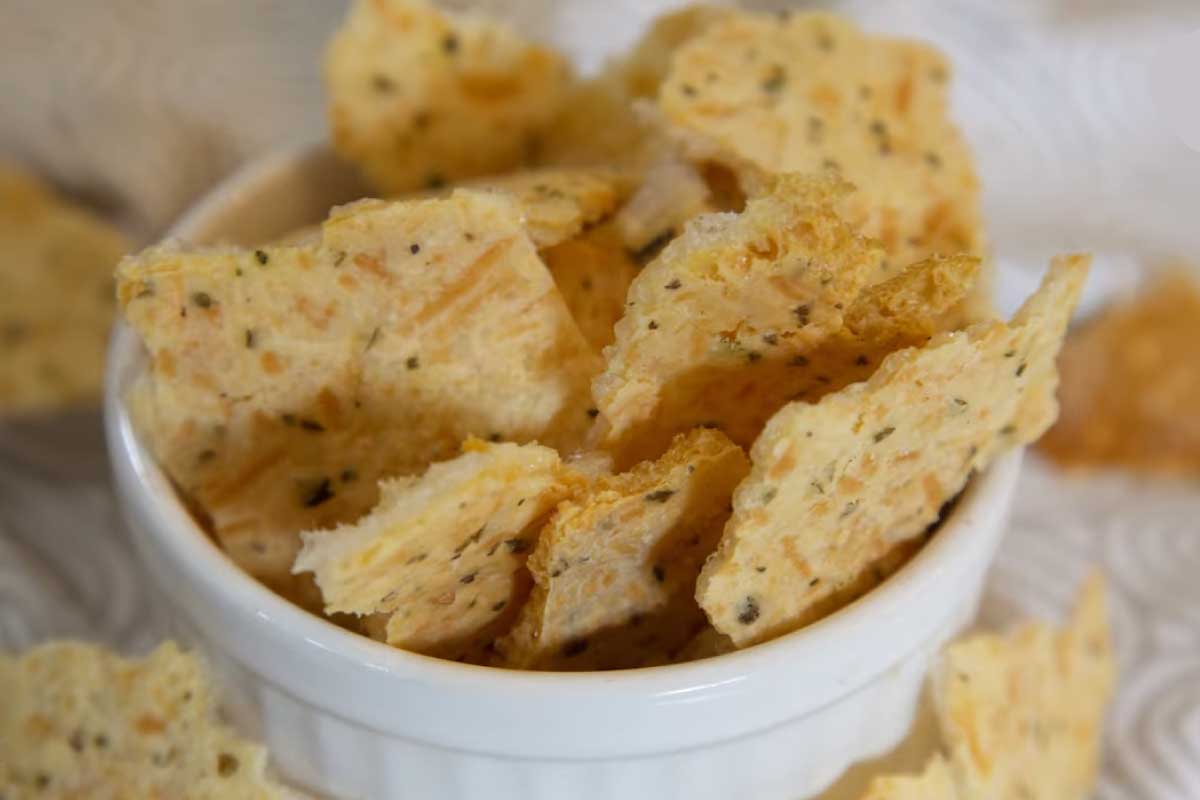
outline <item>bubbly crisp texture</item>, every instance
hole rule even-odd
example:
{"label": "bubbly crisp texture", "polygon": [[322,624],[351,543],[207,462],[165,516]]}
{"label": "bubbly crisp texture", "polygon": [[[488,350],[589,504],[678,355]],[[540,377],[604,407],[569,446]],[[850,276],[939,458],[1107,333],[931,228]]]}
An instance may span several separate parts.
{"label": "bubbly crisp texture", "polygon": [[830,208],[843,189],[834,181],[793,176],[781,180],[771,194],[751,200],[742,214],[702,215],[632,282],[625,315],[617,325],[615,346],[605,351],[606,369],[592,384],[601,419],[601,443],[616,453],[620,464],[661,454],[673,434],[698,425],[719,427],[737,443],[749,447],[772,414],[792,399],[812,400],[871,374],[888,352],[923,342],[941,329],[947,312],[968,296],[978,271],[978,260],[967,256],[929,259],[863,291],[864,277],[878,265],[881,253],[847,227]]}
{"label": "bubbly crisp texture", "polygon": [[931,254],[983,253],[978,183],[966,143],[947,115],[948,63],[935,49],[915,43],[867,35],[850,22],[827,13],[811,12],[774,16],[739,14],[712,24],[677,50],[659,94],[659,105],[694,158],[725,161],[752,182],[756,174],[836,170],[860,191],[846,197],[841,211],[852,225],[883,243],[888,255],[879,277]]}
{"label": "bubbly crisp texture", "polygon": [[694,598],[695,580],[705,558],[713,551],[727,517],[730,496],[750,467],[742,450],[719,432],[699,429],[680,437],[659,461],[642,463],[628,473],[598,479],[584,494],[562,504],[542,535],[528,563],[536,585],[510,636],[497,645],[510,666],[546,669],[612,669],[667,662],[707,623]]}
{"label": "bubbly crisp texture", "polygon": [[1088,268],[1086,256],[1056,258],[1039,290],[1008,323],[981,323],[963,331],[939,334],[924,346],[905,349],[888,356],[869,380],[827,395],[816,404],[793,402],[774,415],[751,450],[752,472],[734,494],[734,510],[716,554],[707,562],[697,585],[697,597],[716,628],[744,647],[798,628],[816,604],[848,585],[895,544],[918,536],[937,520],[941,507],[962,489],[970,475],[1005,450],[1037,438],[1055,419],[1055,358]]}
{"label": "bubbly crisp texture", "polygon": [[534,156],[543,131],[561,108],[572,81],[567,60],[550,49],[527,42],[507,26],[474,16],[444,14],[423,0],[358,0],[327,50],[325,71],[332,139],[338,152],[361,168],[380,190],[391,194],[436,187],[453,180],[511,169]]}
{"label": "bubbly crisp texture", "polygon": [[520,207],[501,194],[461,190],[446,199],[400,202],[365,201],[333,211],[317,244],[255,250],[154,248],[122,262],[118,270],[119,304],[151,355],[150,369],[133,391],[132,406],[140,432],[182,490],[197,502],[220,542],[239,565],[283,592],[295,588],[290,569],[299,545],[298,531],[354,520],[377,503],[379,477],[411,474],[455,454],[466,437],[523,442],[538,440],[568,451],[576,447],[589,423],[588,379],[599,370],[598,358],[587,344],[520,222]]}
{"label": "bubbly crisp texture", "polygon": [[243,739],[217,718],[217,700],[199,662],[168,641],[142,660],[129,661],[97,647],[78,643],[61,642],[42,645],[17,658],[0,655],[0,791],[8,797],[109,798],[220,798],[264,800],[289,796],[268,774],[266,749]]}
{"label": "bubbly crisp texture", "polygon": [[627,291],[638,270],[636,263],[622,244],[613,226],[607,224],[592,229],[575,238],[544,250],[541,254],[576,323],[591,346],[598,352],[613,342],[615,325],[623,313]]}
{"label": "bubbly crisp texture", "polygon": [[89,213],[56,197],[49,188],[16,168],[0,163],[0,414],[26,414],[97,403],[103,380],[104,356],[113,310],[112,269],[128,247],[122,235]]}
{"label": "bubbly crisp texture", "polygon": [[431,466],[423,476],[399,478],[382,483],[380,504],[356,524],[302,534],[304,546],[296,561],[294,570],[314,572],[327,611],[385,617],[384,634],[387,643],[409,650],[461,660],[476,660],[510,622],[530,589],[523,565],[538,540],[539,528],[552,509],[584,481],[582,477],[563,465],[554,450],[536,445],[492,444],[471,440],[457,458]]}
{"label": "bubbly crisp texture", "polygon": [[1038,446],[1058,463],[1071,466],[1120,466],[1153,473],[1200,475],[1200,324],[1200,291],[1194,279],[1181,271],[1160,276],[1137,297],[1111,306],[1068,337],[1059,360],[1061,415]]}
{"label": "bubbly crisp texture", "polygon": [[1070,624],[1061,632],[1040,624],[1026,626],[1007,636],[980,634],[950,646],[935,677],[935,694],[944,742],[962,799],[1025,798],[1032,800],[1083,800],[1091,795],[1096,779],[1105,709],[1114,689],[1115,669],[1102,579],[1097,574],[1085,584]]}

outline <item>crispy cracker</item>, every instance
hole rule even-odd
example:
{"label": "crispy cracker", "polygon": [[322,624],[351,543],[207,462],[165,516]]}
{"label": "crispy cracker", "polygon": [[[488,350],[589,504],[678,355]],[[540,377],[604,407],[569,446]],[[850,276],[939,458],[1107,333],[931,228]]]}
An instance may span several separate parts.
{"label": "crispy cracker", "polygon": [[542,256],[577,325],[593,349],[599,352],[613,341],[615,324],[623,314],[627,291],[638,270],[636,263],[623,246],[613,227],[607,224],[542,251]]}
{"label": "crispy cracker", "polygon": [[1071,466],[1123,466],[1152,473],[1200,474],[1200,368],[1200,290],[1193,278],[1181,271],[1161,276],[1137,297],[1110,307],[1069,336],[1059,360],[1061,415],[1038,446],[1060,464]]}
{"label": "crispy cracker", "polygon": [[865,568],[898,542],[917,537],[937,520],[941,506],[959,493],[974,470],[984,469],[999,452],[1036,439],[1054,419],[1055,358],[1088,268],[1086,256],[1056,258],[1039,290],[1008,323],[981,323],[964,331],[936,335],[925,347],[905,349],[888,356],[869,380],[827,395],[815,405],[792,403],[774,415],[750,451],[754,469],[734,495],[734,511],[717,553],[705,564],[696,593],[714,626],[743,647],[798,628],[816,604],[855,581]]}
{"label": "crispy cracker", "polygon": [[376,503],[378,478],[412,473],[455,454],[466,437],[524,442],[536,439],[570,451],[589,424],[588,380],[599,366],[521,225],[519,207],[502,195],[462,190],[445,199],[393,203],[363,202],[334,210],[317,245],[254,250],[154,248],[121,264],[118,276],[121,307],[152,355],[152,365],[131,398],[139,430],[176,482],[206,511],[217,538],[240,565],[277,588],[288,588],[300,531],[356,519]]}
{"label": "crispy cracker", "polygon": [[833,180],[787,175],[767,195],[751,200],[742,214],[725,213],[700,216],[637,276],[630,287],[626,314],[616,327],[616,343],[605,352],[606,370],[593,382],[593,394],[606,426],[601,444],[617,453],[620,465],[660,455],[675,433],[700,425],[720,427],[738,444],[749,445],[767,418],[797,391],[779,382],[788,369],[805,366],[795,360],[844,326],[844,310],[860,292],[867,275],[876,268],[883,255],[842,222],[831,208],[846,188]]}
{"label": "crispy cracker", "polygon": [[951,771],[943,757],[935,756],[928,763],[923,771],[917,775],[883,775],[874,779],[866,793],[862,796],[862,800],[957,800],[961,797],[955,785]]}
{"label": "crispy cracker", "polygon": [[458,458],[432,465],[423,476],[394,479],[382,484],[380,504],[367,516],[351,525],[303,534],[304,547],[295,562],[295,571],[313,571],[324,598],[325,612],[386,616],[386,642],[405,649],[462,660],[484,649],[512,618],[529,588],[523,565],[537,542],[539,528],[555,505],[584,481],[577,473],[563,466],[554,450],[536,445],[488,444],[472,439]]}
{"label": "crispy cracker", "polygon": [[699,35],[716,22],[730,18],[735,14],[730,8],[708,5],[693,5],[661,15],[654,21],[628,53],[608,66],[608,72],[617,77],[631,98],[654,98],[670,69],[672,57],[679,48]]}
{"label": "crispy cracker", "polygon": [[828,13],[808,12],[774,16],[742,14],[715,22],[678,49],[659,94],[659,106],[678,131],[692,158],[720,160],[736,168],[749,180],[751,173],[810,172],[833,168],[860,190],[845,198],[842,214],[866,235],[881,240],[889,256],[879,275],[934,254],[970,253],[982,256],[984,245],[979,208],[979,186],[967,145],[947,114],[949,67],[942,55],[926,45],[865,34],[850,22]]}
{"label": "crispy cracker", "polygon": [[43,645],[14,660],[0,655],[0,790],[10,797],[207,797],[263,799],[287,796],[268,774],[266,749],[241,738],[217,718],[217,701],[198,660],[166,642],[143,660],[128,661],[95,646],[62,642]]}
{"label": "crispy cracker", "polygon": [[693,596],[696,577],[705,558],[713,551],[727,517],[729,498],[750,467],[742,450],[717,431],[698,429],[677,438],[669,451],[657,462],[644,462],[629,472],[596,481],[584,495],[562,504],[544,531],[528,563],[536,585],[510,636],[497,645],[511,666],[546,669],[608,669],[641,666],[656,657],[664,661],[685,645],[706,622]]}
{"label": "crispy cracker", "polygon": [[61,408],[96,404],[103,380],[104,357],[113,310],[112,269],[128,246],[121,234],[88,212],[61,199],[31,176],[0,163],[0,414],[43,412]]}
{"label": "crispy cracker", "polygon": [[943,738],[963,798],[1028,798],[1032,800],[1084,800],[1095,786],[1105,708],[1114,688],[1115,670],[1102,578],[1097,574],[1087,581],[1067,629],[1058,632],[1045,625],[1029,625],[1006,636],[982,634],[949,646],[935,679],[935,694]]}
{"label": "crispy cracker", "polygon": [[450,15],[421,0],[358,0],[330,44],[324,68],[333,143],[339,153],[362,168],[368,178],[386,193],[397,194],[421,188],[432,188],[467,177],[504,171],[525,162],[535,153],[539,136],[561,107],[571,82],[569,65],[563,57],[549,49],[525,41],[507,26],[472,15]]}
{"label": "crispy cracker", "polygon": [[685,223],[702,213],[718,210],[711,201],[709,186],[694,166],[675,159],[669,159],[653,165],[646,172],[637,190],[616,216],[615,224],[625,246],[641,259],[647,260],[683,230]]}

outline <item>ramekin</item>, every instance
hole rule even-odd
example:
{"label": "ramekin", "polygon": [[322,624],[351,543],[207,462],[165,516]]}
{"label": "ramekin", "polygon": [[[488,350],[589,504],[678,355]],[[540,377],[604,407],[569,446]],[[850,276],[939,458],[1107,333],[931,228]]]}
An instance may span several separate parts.
{"label": "ramekin", "polygon": [[[886,752],[902,739],[913,718],[928,667],[941,645],[974,618],[986,573],[1004,529],[1022,455],[1008,454],[975,479],[936,536],[909,564],[867,596],[810,627],[740,652],[682,665],[603,673],[525,673],[462,665],[400,651],[343,630],[279,598],[238,569],[197,526],[156,464],[134,435],[122,397],[146,358],[133,332],[118,324],[109,351],[106,426],[117,491],[139,556],[158,591],[176,635],[206,656],[230,694],[235,721],[264,740],[281,775],[309,791],[340,798],[425,798],[509,800],[684,800],[796,800],[816,795],[855,762]],[[318,144],[292,148],[249,166],[229,178],[181,219],[170,236],[194,242],[258,243],[322,219],[330,206],[363,194],[355,176]]]}

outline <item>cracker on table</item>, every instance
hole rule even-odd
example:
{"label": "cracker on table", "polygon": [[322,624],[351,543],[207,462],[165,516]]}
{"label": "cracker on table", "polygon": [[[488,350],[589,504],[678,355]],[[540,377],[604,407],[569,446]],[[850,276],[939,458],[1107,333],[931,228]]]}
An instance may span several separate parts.
{"label": "cracker on table", "polygon": [[611,223],[605,224],[542,251],[541,255],[581,332],[597,353],[613,342],[615,324],[624,312],[627,291],[638,270],[637,264],[625,248]]}
{"label": "cracker on table", "polygon": [[334,210],[318,244],[253,250],[154,248],[122,262],[118,270],[119,298],[124,314],[147,347],[152,363],[131,398],[137,428],[175,481],[205,512],[217,539],[241,566],[277,589],[288,589],[300,531],[354,520],[376,504],[380,477],[416,473],[432,462],[452,457],[467,437],[521,442],[536,440],[571,451],[591,422],[588,380],[600,367],[522,226],[519,206],[501,194],[461,190],[448,198],[406,202],[366,201]]}
{"label": "cracker on table", "polygon": [[117,231],[88,212],[54,195],[52,190],[21,170],[0,163],[0,414],[28,414],[97,403],[103,382],[104,358],[113,311],[112,269],[127,249],[127,240]]}
{"label": "cracker on table", "polygon": [[380,190],[391,195],[440,185],[463,178],[509,170],[534,156],[538,138],[559,110],[571,83],[569,63],[553,50],[526,41],[509,27],[474,15],[442,13],[425,0],[358,0],[329,45],[324,66],[332,137],[336,151],[358,166]]}
{"label": "cracker on table", "polygon": [[950,645],[935,676],[935,696],[944,744],[963,797],[1020,797],[1032,800],[1081,800],[1091,795],[1097,776],[1104,712],[1114,689],[1115,669],[1102,577],[1094,575],[1085,584],[1069,625],[1059,632],[1043,624],[1028,625],[1008,635],[981,634]]}
{"label": "cracker on table", "polygon": [[619,465],[661,455],[675,433],[700,425],[719,427],[741,445],[752,441],[763,421],[788,398],[775,390],[774,376],[799,353],[842,327],[845,307],[854,300],[883,255],[838,218],[831,207],[847,189],[833,179],[786,175],[765,195],[751,200],[742,214],[724,213],[698,216],[632,281],[625,315],[617,325],[615,344],[605,352],[605,371],[593,382],[593,395],[602,417],[602,445],[618,454]]}
{"label": "cracker on table", "polygon": [[628,472],[598,479],[582,494],[562,504],[542,534],[528,564],[536,585],[511,634],[497,646],[511,666],[546,669],[609,669],[641,666],[656,658],[665,661],[706,624],[694,597],[695,581],[703,561],[713,551],[729,512],[729,497],[750,467],[742,450],[718,431],[698,429],[677,438],[665,455],[656,462],[644,462]]}
{"label": "cracker on table", "polygon": [[937,521],[941,507],[958,494],[974,471],[983,469],[1002,451],[1036,439],[1054,421],[1055,358],[1087,271],[1088,257],[1066,256],[1055,259],[1041,286],[1009,323],[980,323],[964,331],[938,334],[928,344],[889,354],[868,381],[851,385],[812,404],[796,401],[774,415],[751,449],[752,471],[734,495],[734,511],[716,554],[705,564],[696,593],[714,626],[743,647],[803,626],[814,606],[856,580],[863,570],[897,543],[917,537]]}
{"label": "cracker on table", "polygon": [[199,661],[168,641],[142,660],[127,660],[95,646],[58,641],[40,646],[19,657],[0,656],[0,788],[11,797],[207,797],[267,799],[288,796],[268,772],[265,748],[240,737],[219,719],[214,691]]}
{"label": "cracker on table", "polygon": [[1200,368],[1200,286],[1183,270],[1159,276],[1136,297],[1105,309],[1070,334],[1059,360],[1061,413],[1056,423],[1039,443],[1040,449],[1060,464],[1071,466],[1121,466],[1153,473],[1193,475],[1200,473]]}
{"label": "cracker on table", "polygon": [[927,45],[865,34],[851,22],[821,11],[774,16],[741,13],[715,22],[677,50],[659,93],[659,106],[693,158],[728,162],[752,182],[754,173],[813,172],[832,168],[859,190],[846,198],[841,211],[850,223],[883,243],[888,255],[878,277],[933,254],[983,253],[984,241],[979,208],[979,186],[966,142],[947,114],[949,66],[942,55]]}
{"label": "cracker on table", "polygon": [[381,615],[387,643],[412,651],[462,660],[475,659],[512,620],[530,588],[524,564],[537,543],[541,524],[556,505],[584,482],[582,477],[563,465],[555,451],[538,445],[492,444],[470,439],[459,457],[432,465],[422,476],[392,479],[381,484],[381,501],[368,515],[354,523],[302,534],[304,545],[295,563],[296,572],[313,571],[328,613]]}

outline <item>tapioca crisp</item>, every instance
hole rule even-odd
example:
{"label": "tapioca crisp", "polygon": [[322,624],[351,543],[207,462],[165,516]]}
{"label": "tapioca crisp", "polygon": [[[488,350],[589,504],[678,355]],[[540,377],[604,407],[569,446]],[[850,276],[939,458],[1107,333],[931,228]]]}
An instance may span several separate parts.
{"label": "tapioca crisp", "polygon": [[291,566],[299,546],[298,532],[354,520],[376,504],[380,477],[411,474],[456,454],[466,437],[529,443],[535,439],[570,452],[592,422],[588,383],[600,366],[522,225],[520,206],[503,194],[461,190],[448,198],[403,202],[365,201],[333,211],[318,243],[257,249],[156,247],[122,262],[117,272],[120,308],[149,351],[149,366],[133,392],[132,408],[140,433],[179,487],[196,502],[217,539],[241,566],[274,586],[292,585]]}
{"label": "tapioca crisp", "polygon": [[113,311],[112,269],[129,246],[120,232],[88,212],[56,196],[51,189],[19,169],[0,163],[0,386],[0,414],[29,414],[97,404],[103,379],[104,357]]}
{"label": "tapioca crisp", "polygon": [[656,658],[664,662],[707,624],[694,598],[695,581],[704,559],[713,551],[727,517],[730,496],[750,467],[742,450],[717,431],[699,429],[678,438],[661,460],[642,463],[629,472],[599,479],[579,496],[562,504],[544,531],[528,562],[536,585],[510,636],[497,645],[511,666],[546,669],[608,669],[641,666]]}
{"label": "tapioca crisp", "polygon": [[888,253],[879,276],[931,255],[965,252],[982,256],[984,244],[979,207],[979,186],[966,142],[947,114],[949,65],[937,51],[921,44],[865,34],[849,21],[826,13],[806,12],[772,16],[741,13],[715,22],[677,49],[657,102],[693,159],[724,161],[745,173],[757,171],[769,174],[836,170],[859,191],[846,197],[841,213],[866,235],[880,240]]}
{"label": "tapioca crisp", "polygon": [[794,402],[775,413],[751,449],[752,472],[734,494],[734,510],[717,552],[706,564],[697,585],[697,596],[716,629],[730,636],[739,647],[757,643],[802,626],[814,606],[848,585],[895,544],[917,537],[937,521],[942,506],[958,494],[974,471],[983,469],[1001,452],[1035,439],[1054,421],[1055,358],[1088,268],[1086,256],[1056,258],[1041,286],[1009,323],[980,323],[965,330],[935,335],[927,344],[889,354],[867,382],[853,384],[814,403]]}
{"label": "tapioca crisp", "polygon": [[950,645],[934,678],[935,696],[944,743],[962,798],[1020,797],[1035,800],[1081,800],[1090,796],[1095,786],[1105,710],[1114,688],[1115,668],[1102,578],[1096,575],[1085,584],[1070,622],[1062,631],[1040,624],[1027,625],[1008,635],[983,634]]}
{"label": "tapioca crisp", "polygon": [[597,353],[613,342],[615,323],[623,316],[627,291],[638,270],[637,263],[626,249],[612,224],[602,224],[574,238],[543,250],[541,255],[582,334]]}
{"label": "tapioca crisp", "polygon": [[358,0],[330,44],[324,61],[332,142],[339,153],[358,166],[381,191],[392,194],[437,187],[463,178],[506,171],[528,161],[536,152],[539,137],[562,106],[572,81],[568,62],[556,52],[525,40],[505,25],[472,15],[443,13],[424,0]]}
{"label": "tapioca crisp", "polygon": [[842,327],[845,308],[852,303],[882,259],[882,253],[842,221],[831,207],[848,188],[833,179],[786,175],[767,194],[750,200],[742,214],[723,213],[698,216],[635,278],[628,291],[626,313],[615,328],[615,344],[605,351],[605,370],[593,383],[593,395],[602,418],[602,445],[614,452],[622,465],[661,455],[676,433],[698,426],[718,427],[739,444],[749,445],[764,420],[785,401],[769,378],[796,355]]}
{"label": "tapioca crisp", "polygon": [[243,738],[219,719],[214,691],[200,662],[168,641],[142,660],[127,660],[95,646],[68,642],[44,644],[19,657],[0,656],[0,788],[8,797],[213,797],[261,800],[290,796],[269,773],[266,749]]}
{"label": "tapioca crisp", "polygon": [[380,504],[359,521],[330,530],[302,533],[304,545],[294,565],[297,572],[314,572],[327,612],[378,616],[387,643],[413,651],[465,661],[486,650],[497,634],[504,631],[527,596],[530,584],[524,563],[537,545],[541,526],[555,505],[587,482],[583,475],[564,465],[553,450],[536,445],[492,444],[470,439],[459,457],[432,465],[422,476],[397,478],[382,483]]}

